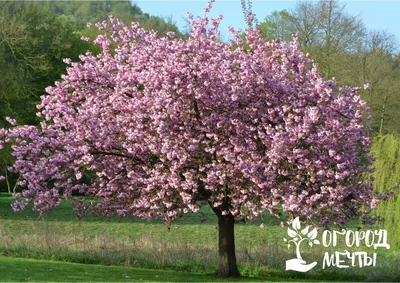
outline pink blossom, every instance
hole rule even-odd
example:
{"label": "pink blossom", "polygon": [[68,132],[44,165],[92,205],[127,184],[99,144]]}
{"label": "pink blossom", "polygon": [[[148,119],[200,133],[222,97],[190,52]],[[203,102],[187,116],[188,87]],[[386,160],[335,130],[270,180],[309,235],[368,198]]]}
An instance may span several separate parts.
{"label": "pink blossom", "polygon": [[[233,40],[227,44],[217,38],[220,18],[211,19],[190,15],[192,34],[185,40],[168,35],[162,38],[155,31],[147,31],[134,22],[129,28],[113,17],[95,26],[103,32],[92,42],[101,48],[101,55],[82,54],[54,86],[48,87],[38,106],[38,116],[45,117],[39,126],[26,125],[1,131],[5,143],[10,142],[15,160],[11,171],[21,175],[22,198],[12,205],[14,210],[22,210],[32,201],[34,210],[43,213],[62,203],[60,192],[71,199],[75,192],[96,197],[91,203],[73,198],[72,203],[80,218],[88,213],[98,215],[137,216],[146,219],[162,216],[167,225],[185,213],[198,212],[204,205],[211,205],[213,211],[239,219],[259,217],[266,211],[278,216],[281,208],[287,213],[326,223],[345,224],[351,215],[362,215],[364,207],[373,206],[390,195],[376,195],[365,173],[371,172],[369,128],[365,125],[367,105],[359,96],[360,88],[344,87],[338,88],[334,80],[323,80],[314,61],[300,51],[298,39],[295,35],[290,43],[264,40],[257,29],[242,32],[229,27]],[[89,170],[94,176],[89,184],[82,183],[83,170]],[[16,120],[6,118],[13,126]]]}
{"label": "pink blossom", "polygon": [[208,13],[208,11],[209,13],[212,7],[211,3],[208,3],[204,9],[204,12]]}
{"label": "pink blossom", "polygon": [[7,122],[11,124],[12,126],[16,126],[16,122],[17,123],[15,119],[8,117],[5,118]]}

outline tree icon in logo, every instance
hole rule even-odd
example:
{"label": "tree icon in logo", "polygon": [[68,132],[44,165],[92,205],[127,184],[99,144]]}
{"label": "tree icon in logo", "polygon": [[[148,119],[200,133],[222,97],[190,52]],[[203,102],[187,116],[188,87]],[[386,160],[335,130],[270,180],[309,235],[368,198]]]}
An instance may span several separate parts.
{"label": "tree icon in logo", "polygon": [[316,239],[318,233],[316,228],[312,229],[308,226],[301,230],[301,225],[298,216],[292,221],[292,229],[288,226],[288,234],[291,239],[284,238],[284,240],[287,244],[288,248],[290,248],[292,242],[296,247],[296,258],[286,261],[286,270],[292,270],[302,272],[308,271],[314,267],[318,262],[314,262],[310,264],[306,264],[302,257],[300,253],[300,244],[305,241],[307,241],[311,247],[315,244],[320,244],[319,240]]}

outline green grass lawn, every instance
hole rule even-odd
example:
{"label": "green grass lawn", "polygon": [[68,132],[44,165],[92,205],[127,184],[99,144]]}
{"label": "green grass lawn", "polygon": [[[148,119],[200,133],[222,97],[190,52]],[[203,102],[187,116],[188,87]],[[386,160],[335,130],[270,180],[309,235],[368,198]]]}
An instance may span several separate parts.
{"label": "green grass lawn", "polygon": [[[12,200],[8,194],[0,194],[0,254],[8,258],[2,258],[0,268],[4,268],[10,273],[8,280],[13,279],[12,269],[8,270],[3,262],[13,261],[13,257],[42,260],[55,260],[63,263],[51,262],[61,268],[74,269],[74,265],[62,265],[68,262],[86,264],[100,270],[107,269],[111,265],[118,270],[138,268],[150,276],[152,272],[166,271],[166,281],[194,281],[197,277],[201,281],[215,281],[213,275],[218,264],[217,237],[218,232],[213,226],[218,222],[210,209],[204,208],[203,212],[207,214],[207,221],[200,224],[200,215],[190,214],[176,221],[169,232],[160,219],[149,222],[132,217],[121,219],[116,217],[106,218],[88,217],[78,221],[67,202],[39,219],[37,213],[30,210],[14,213],[9,205]],[[285,261],[294,257],[294,249],[288,249],[283,239],[288,231],[279,226],[280,220],[266,216],[249,224],[238,224],[235,229],[236,247],[239,268],[242,274],[254,279],[280,281],[292,280],[391,281],[400,281],[400,249],[393,245],[391,250],[378,250],[377,266],[369,268],[353,268],[345,270],[332,267],[324,270],[318,267],[305,274],[285,271]],[[306,244],[301,253],[307,262],[316,260],[321,261],[324,251],[323,247],[317,246],[310,248]],[[40,267],[35,267],[26,274],[17,269],[14,274],[31,278]],[[116,272],[116,277],[100,281],[121,281]],[[78,278],[65,281],[82,280],[98,281],[96,278],[82,279]],[[35,266],[40,266],[40,261],[30,261]],[[350,227],[354,228],[359,224],[351,222]],[[259,227],[260,223],[266,224],[264,230]],[[142,277],[143,280],[156,280],[149,277]],[[152,269],[151,273],[142,269]],[[57,277],[54,281],[61,281]],[[183,279],[179,276],[188,276]],[[44,281],[39,278],[34,280]]]}
{"label": "green grass lawn", "polygon": [[[196,282],[227,281],[229,280],[216,279],[213,274],[196,274],[184,272],[133,268],[90,264],[81,264],[42,260],[14,258],[0,256],[0,282],[8,282],[12,281],[17,282],[37,281],[42,282],[46,281],[67,282],[87,281],[96,282],[138,282],[142,281],[161,282],[185,282],[189,281]],[[231,279],[228,281],[265,281],[266,278],[254,278]],[[269,277],[269,281],[281,280],[280,278]]]}

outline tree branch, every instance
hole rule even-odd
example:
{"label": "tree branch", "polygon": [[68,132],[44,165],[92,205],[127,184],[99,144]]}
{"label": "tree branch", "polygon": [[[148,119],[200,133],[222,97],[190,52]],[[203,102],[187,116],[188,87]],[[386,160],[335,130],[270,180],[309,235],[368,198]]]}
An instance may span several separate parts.
{"label": "tree branch", "polygon": [[135,164],[141,164],[146,165],[148,164],[141,159],[137,157],[126,155],[121,153],[111,152],[97,151],[95,151],[90,154],[96,155],[113,156],[115,156],[130,159],[138,163]]}

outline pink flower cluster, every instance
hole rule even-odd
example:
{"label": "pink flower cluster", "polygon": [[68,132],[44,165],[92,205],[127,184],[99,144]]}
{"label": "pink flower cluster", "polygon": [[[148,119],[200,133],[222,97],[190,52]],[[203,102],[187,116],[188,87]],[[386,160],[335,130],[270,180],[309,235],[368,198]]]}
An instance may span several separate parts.
{"label": "pink flower cluster", "polygon": [[[136,22],[129,27],[111,17],[109,22],[97,23],[96,27],[105,32],[92,41],[103,49],[102,53],[96,56],[89,53],[80,56],[80,62],[72,62],[62,80],[46,90],[47,94],[41,98],[38,115],[44,119],[40,126],[21,126],[2,131],[2,136],[12,140],[13,154],[16,160],[11,170],[21,174],[22,195],[16,195],[15,210],[23,209],[31,200],[36,210],[42,213],[62,203],[60,193],[70,199],[75,191],[91,197],[91,200],[76,198],[72,202],[81,217],[89,212],[98,215],[134,215],[144,218],[163,217],[168,224],[183,213],[196,212],[204,205],[211,205],[215,211],[244,218],[252,218],[260,215],[266,210],[278,216],[279,207],[293,215],[301,215],[322,223],[346,223],[352,215],[361,215],[361,210],[388,196],[375,196],[369,180],[363,179],[363,174],[371,171],[370,140],[364,121],[366,106],[359,96],[360,89],[347,87],[337,89],[335,81],[324,81],[312,60],[300,51],[297,37],[289,43],[263,40],[258,30],[248,30],[245,34],[246,47],[238,32],[230,27],[234,40],[227,44],[218,40],[218,26],[223,17],[212,19],[212,26],[207,30],[208,19],[199,17],[196,21],[191,17],[193,33],[185,40],[172,36],[159,37],[156,32],[143,30]],[[91,182],[81,182],[85,172],[92,172]]]}

